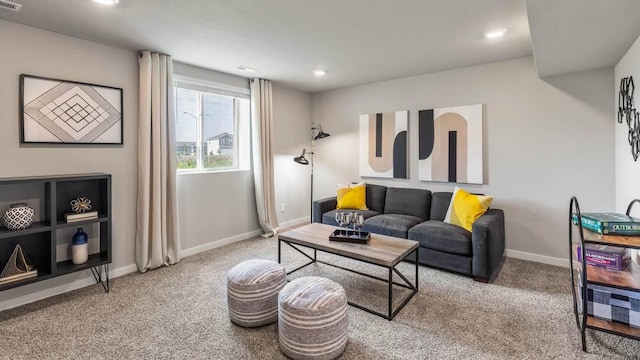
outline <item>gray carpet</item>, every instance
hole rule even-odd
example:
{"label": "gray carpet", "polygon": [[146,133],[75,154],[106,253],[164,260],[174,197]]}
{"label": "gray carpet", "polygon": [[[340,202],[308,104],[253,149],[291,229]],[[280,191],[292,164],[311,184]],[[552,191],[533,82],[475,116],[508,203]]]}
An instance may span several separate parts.
{"label": "gray carpet", "polygon": [[[227,315],[225,277],[228,270],[241,261],[252,258],[278,259],[276,239],[255,238],[186,258],[176,265],[142,274],[132,274],[112,280],[111,293],[105,294],[100,285],[95,285],[0,313],[0,359],[284,359],[278,348],[276,324],[251,330],[231,325]],[[482,284],[465,277],[420,266],[420,291],[391,322],[355,308],[349,307],[350,339],[342,359],[618,359],[640,356],[640,341],[588,330],[588,354],[583,353],[573,314],[568,269],[508,258],[494,284]],[[332,278],[344,286],[350,299],[384,312],[387,286],[383,283],[318,263],[290,276],[294,277],[313,274]],[[384,270],[324,254],[320,258],[384,276]],[[284,246],[284,262],[289,269],[304,261],[300,255]],[[402,271],[413,280],[413,263],[401,264]],[[406,294],[398,290],[396,300]]]}

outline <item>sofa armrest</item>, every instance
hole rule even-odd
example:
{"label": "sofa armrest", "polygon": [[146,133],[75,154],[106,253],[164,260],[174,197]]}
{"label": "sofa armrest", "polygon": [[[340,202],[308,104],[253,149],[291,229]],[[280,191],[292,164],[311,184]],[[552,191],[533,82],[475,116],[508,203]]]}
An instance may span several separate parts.
{"label": "sofa armrest", "polygon": [[505,247],[505,233],[504,212],[500,209],[490,209],[472,224],[472,270],[473,276],[488,281],[495,273],[500,265],[503,258]]}
{"label": "sofa armrest", "polygon": [[337,198],[338,197],[335,196],[326,198],[313,201],[313,211],[312,222],[317,223],[322,223],[322,215],[326,212],[336,209],[337,203]]}

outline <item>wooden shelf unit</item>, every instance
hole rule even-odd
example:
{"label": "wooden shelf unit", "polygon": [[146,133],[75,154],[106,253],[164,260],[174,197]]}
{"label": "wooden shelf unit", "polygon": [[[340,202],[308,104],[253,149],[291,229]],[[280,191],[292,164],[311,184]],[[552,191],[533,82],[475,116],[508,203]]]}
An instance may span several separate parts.
{"label": "wooden shelf unit", "polygon": [[[633,261],[623,270],[619,271],[607,269],[586,264],[580,262],[576,271],[577,250],[580,249],[581,259],[585,260],[585,244],[597,244],[621,247],[640,250],[640,236],[606,235],[584,229],[580,226],[572,223],[572,214],[576,213],[580,222],[581,216],[578,201],[574,196],[570,203],[569,224],[570,222],[569,236],[570,262],[573,290],[574,312],[582,338],[582,348],[586,353],[586,341],[585,332],[587,328],[610,333],[634,339],[640,340],[640,328],[617,322],[599,318],[586,314],[586,303],[583,299],[587,298],[588,284],[598,285],[638,292],[640,297],[640,265]],[[629,206],[627,212],[627,216],[633,204],[640,201],[634,199]],[[577,279],[577,273],[582,273],[581,277]]]}
{"label": "wooden shelf unit", "polygon": [[[48,279],[82,270],[91,269],[98,282],[108,291],[108,266],[112,261],[112,217],[111,194],[111,175],[102,173],[87,174],[9,178],[0,178],[0,209],[1,213],[13,203],[26,203],[35,210],[34,223],[28,228],[21,230],[9,230],[0,223],[0,272],[4,267],[17,244],[21,246],[38,271],[38,276],[0,285],[1,291]],[[87,263],[75,266],[70,259],[58,260],[66,254],[59,254],[58,247],[67,243],[71,246],[71,237],[67,235],[74,227],[93,226],[97,224],[96,229],[99,233],[94,236],[99,242],[95,248],[100,249],[90,254]],[[93,210],[98,210],[99,218],[67,223],[63,214],[71,212],[70,201],[80,197],[88,197],[92,202]]]}

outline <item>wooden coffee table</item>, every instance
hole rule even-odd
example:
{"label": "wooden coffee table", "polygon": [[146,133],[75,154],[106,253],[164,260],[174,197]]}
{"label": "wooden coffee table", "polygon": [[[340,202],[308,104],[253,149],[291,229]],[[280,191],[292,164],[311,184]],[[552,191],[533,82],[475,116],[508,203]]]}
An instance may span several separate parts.
{"label": "wooden coffee table", "polygon": [[[329,236],[337,227],[324,224],[313,223],[278,235],[278,262],[281,263],[281,244],[285,243],[307,257],[311,261],[286,273],[290,274],[314,263],[322,263],[388,283],[388,310],[387,314],[382,313],[350,301],[347,302],[353,306],[391,321],[396,315],[418,291],[418,263],[419,247],[417,241],[410,240],[381,235],[372,233],[370,239],[367,244],[329,241]],[[388,269],[388,278],[382,278],[322,261],[317,259],[317,250],[361,261]],[[415,284],[411,283],[395,266],[413,253],[416,257],[415,268]],[[394,311],[392,299],[393,285],[413,290]],[[296,245],[313,249],[313,257],[300,250]],[[406,283],[393,282],[394,272]]]}

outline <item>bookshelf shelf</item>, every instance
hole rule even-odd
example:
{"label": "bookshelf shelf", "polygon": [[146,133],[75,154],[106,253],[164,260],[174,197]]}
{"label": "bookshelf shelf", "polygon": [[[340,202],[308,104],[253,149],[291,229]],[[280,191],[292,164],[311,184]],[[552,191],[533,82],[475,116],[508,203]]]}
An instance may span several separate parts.
{"label": "bookshelf shelf", "polygon": [[[628,325],[603,319],[597,318],[588,314],[586,317],[586,327],[591,329],[598,330],[633,338],[640,338],[640,328],[632,327]],[[578,292],[578,287],[575,287],[574,289],[576,297],[581,295]]]}
{"label": "bookshelf shelf", "polygon": [[46,232],[51,230],[49,223],[44,221],[34,222],[29,228],[20,230],[10,230],[5,227],[0,227],[0,239],[10,238],[23,235],[32,234],[40,232]]}
{"label": "bookshelf shelf", "polygon": [[[619,271],[588,265],[586,261],[578,262],[577,257],[579,250],[581,259],[585,260],[585,244],[592,244],[609,245],[633,249],[640,249],[640,236],[614,235],[604,235],[585,229],[580,225],[573,224],[572,217],[577,215],[577,224],[583,224],[578,199],[573,196],[570,202],[569,223],[569,240],[571,279],[573,293],[574,314],[581,334],[582,346],[583,351],[587,351],[585,333],[587,329],[606,332],[634,339],[640,340],[640,328],[618,321],[620,318],[609,320],[600,317],[611,317],[611,313],[605,316],[601,313],[592,314],[595,310],[588,311],[590,285],[600,285],[608,288],[594,288],[593,293],[599,292],[611,297],[613,293],[622,291],[627,295],[640,298],[640,265],[633,261],[623,270]],[[640,200],[633,200],[626,211],[628,216],[634,203],[640,203]],[[628,318],[623,321],[628,322]]]}
{"label": "bookshelf shelf", "polygon": [[605,331],[610,333],[617,334],[637,339],[640,338],[640,328],[636,328],[620,323],[605,320],[596,318],[592,316],[587,316],[587,327],[592,329]]}
{"label": "bookshelf shelf", "polygon": [[587,265],[587,281],[590,283],[607,286],[615,287],[627,290],[633,290],[640,291],[640,266],[634,262],[631,262],[629,266],[625,270],[619,271],[605,269],[594,266]]}
{"label": "bookshelf shelf", "polygon": [[[583,229],[583,237],[585,242],[592,243],[602,244],[607,245],[624,246],[629,248],[640,249],[640,236],[632,236],[610,235],[603,235],[589,230]],[[577,225],[572,225],[576,232],[580,231],[579,230]]]}
{"label": "bookshelf shelf", "polygon": [[[625,269],[619,271],[607,269],[587,264],[587,281],[590,283],[613,287],[628,290],[635,290],[640,291],[640,265],[632,261]],[[576,254],[579,248],[579,244],[573,243],[573,254]]]}
{"label": "bookshelf shelf", "polygon": [[[6,290],[82,270],[91,269],[97,282],[101,283],[108,293],[108,266],[111,262],[112,219],[111,214],[111,175],[100,173],[89,174],[27,177],[0,178],[0,211],[4,211],[10,204],[26,202],[35,210],[36,218],[31,227],[21,230],[11,230],[0,226],[0,272],[5,265],[16,245],[20,245],[38,271],[37,277],[20,279],[0,285],[0,292]],[[69,257],[72,238],[68,235],[72,228],[92,225],[95,230],[93,241],[96,241],[93,252],[86,263],[79,265],[74,265]],[[98,218],[72,222],[65,221],[64,214],[71,212],[69,201],[79,197],[86,197],[92,200],[93,209],[99,212]]]}

